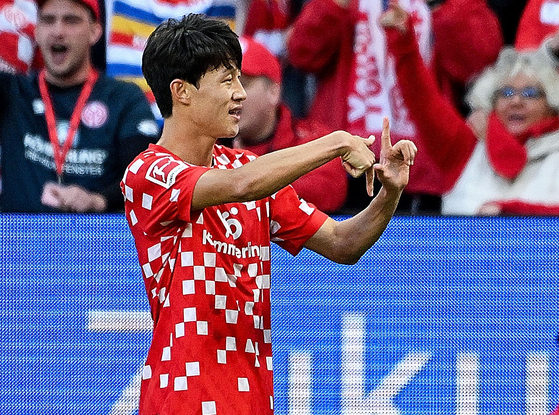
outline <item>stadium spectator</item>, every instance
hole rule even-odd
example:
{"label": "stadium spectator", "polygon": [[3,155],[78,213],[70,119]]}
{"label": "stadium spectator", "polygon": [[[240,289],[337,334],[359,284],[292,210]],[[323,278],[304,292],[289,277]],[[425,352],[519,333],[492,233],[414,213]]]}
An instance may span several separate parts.
{"label": "stadium spectator", "polygon": [[[333,129],[344,129],[357,134],[379,134],[370,126],[379,126],[378,122],[371,121],[386,113],[392,116],[392,134],[395,139],[405,138],[414,140],[419,148],[418,156],[399,210],[411,213],[426,212],[438,212],[441,192],[442,172],[422,149],[423,143],[408,115],[394,77],[393,62],[387,57],[384,33],[377,23],[382,11],[382,1],[337,0],[310,0],[295,21],[287,43],[288,59],[296,67],[315,75],[317,80],[316,94],[309,113],[311,118],[317,119]],[[483,0],[471,0],[423,1],[407,0],[402,2],[402,7],[412,14],[414,26],[422,55],[434,70],[442,90],[455,105],[462,108],[461,99],[465,83],[476,73],[495,59],[502,44],[499,22]],[[351,180],[348,205],[364,203],[353,192],[355,180]],[[474,41],[471,34],[477,34]]]}
{"label": "stadium spectator", "polygon": [[[391,119],[391,135],[395,140],[404,139],[414,140],[419,149],[406,191],[399,205],[408,204],[415,210],[427,210],[436,212],[439,208],[439,173],[431,161],[425,159],[425,152],[421,152],[421,143],[417,141],[414,127],[401,103],[398,89],[394,82],[392,63],[386,58],[384,34],[376,22],[383,9],[383,0],[309,0],[295,20],[287,40],[287,59],[295,68],[314,75],[316,82],[316,90],[308,113],[309,119],[314,119],[333,130],[342,129],[361,136],[378,135],[382,118],[386,115]],[[406,0],[406,8],[412,12],[416,18],[414,22],[423,56],[428,60],[431,53],[431,25],[430,12],[423,0]],[[362,193],[363,178],[349,180],[349,191],[344,213],[354,214],[368,204],[368,198]],[[372,148],[378,152],[378,142]]]}
{"label": "stadium spectator", "polygon": [[[281,68],[278,59],[263,45],[248,37],[244,37],[240,39],[243,52],[243,59],[241,80],[248,97],[243,103],[239,125],[239,132],[233,142],[235,148],[249,150],[259,156],[267,153],[307,142],[327,134],[332,131],[316,121],[298,120],[293,118],[290,110],[281,100]],[[320,210],[330,213],[338,211],[344,204],[347,192],[347,174],[339,160],[333,160],[294,181],[293,186],[297,192],[305,201],[313,203]]]}
{"label": "stadium spectator", "polygon": [[[402,141],[391,146],[387,119],[384,123],[380,159],[378,164],[368,146],[373,141],[339,131],[296,147],[291,147],[257,157],[248,152],[215,145],[217,139],[238,134],[239,111],[247,95],[240,82],[242,51],[236,36],[224,22],[189,14],[182,19],[162,23],[149,37],[143,56],[143,73],[156,98],[165,122],[161,139],[131,163],[122,181],[122,191],[126,198],[126,216],[136,244],[154,324],[152,342],[142,374],[139,414],[273,414],[272,354],[270,322],[270,244],[272,240],[295,256],[304,246],[337,262],[354,263],[378,239],[390,221],[409,173],[416,149],[412,142]],[[310,205],[300,201],[290,182],[339,156],[352,174],[377,174],[383,187],[363,212],[344,221],[337,222]]]}
{"label": "stadium spectator", "polygon": [[246,23],[242,34],[264,44],[280,61],[282,69],[282,102],[288,106],[292,114],[297,118],[304,118],[308,112],[309,100],[312,96],[312,78],[305,72],[293,67],[286,58],[286,37],[295,16],[299,14],[304,0],[252,0],[247,12]]}
{"label": "stadium spectator", "polygon": [[0,197],[0,211],[47,212],[59,211],[82,212],[98,212],[123,210],[123,202],[119,187],[119,182],[129,162],[158,137],[158,129],[150,109],[140,89],[133,85],[116,81],[98,72],[91,65],[90,51],[101,35],[102,29],[99,23],[99,7],[95,0],[48,0],[39,2],[39,10],[35,36],[46,66],[39,73],[29,75],[0,73],[0,143],[2,147],[1,163],[3,188]]}
{"label": "stadium spectator", "polygon": [[559,75],[544,55],[544,50],[522,53],[510,47],[503,48],[496,63],[484,71],[473,85],[467,97],[472,108],[481,108],[489,114],[486,128],[477,129],[479,136],[439,93],[432,75],[424,65],[417,48],[409,15],[393,1],[381,21],[387,32],[389,49],[396,59],[397,74],[404,99],[419,130],[427,140],[426,148],[440,167],[445,169],[442,213],[454,215],[503,214],[559,214],[559,190],[556,179],[559,170]]}

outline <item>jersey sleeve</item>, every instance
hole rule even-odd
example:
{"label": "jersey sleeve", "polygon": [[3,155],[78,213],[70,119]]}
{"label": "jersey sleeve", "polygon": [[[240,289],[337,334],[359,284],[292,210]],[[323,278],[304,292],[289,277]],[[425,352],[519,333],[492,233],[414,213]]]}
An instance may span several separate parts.
{"label": "jersey sleeve", "polygon": [[313,205],[302,200],[300,200],[292,186],[287,186],[275,194],[270,197],[271,221],[270,227],[271,237],[271,241],[276,243],[294,256],[302,249],[304,244],[322,225],[328,217],[326,214],[320,211]]}
{"label": "jersey sleeve", "polygon": [[132,225],[139,224],[147,234],[156,235],[174,221],[190,222],[192,197],[195,185],[200,176],[209,170],[205,167],[192,166],[185,163],[169,154],[151,155],[144,156],[140,155],[128,168],[121,183],[121,188],[125,198],[126,213]]}

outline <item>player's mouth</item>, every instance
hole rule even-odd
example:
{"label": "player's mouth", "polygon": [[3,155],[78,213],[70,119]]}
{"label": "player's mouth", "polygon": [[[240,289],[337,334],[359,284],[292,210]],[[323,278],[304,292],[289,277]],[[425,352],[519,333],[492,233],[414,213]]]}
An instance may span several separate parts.
{"label": "player's mouth", "polygon": [[238,120],[240,120],[241,110],[242,107],[240,106],[238,106],[234,108],[230,110],[229,109],[229,114],[236,118]]}

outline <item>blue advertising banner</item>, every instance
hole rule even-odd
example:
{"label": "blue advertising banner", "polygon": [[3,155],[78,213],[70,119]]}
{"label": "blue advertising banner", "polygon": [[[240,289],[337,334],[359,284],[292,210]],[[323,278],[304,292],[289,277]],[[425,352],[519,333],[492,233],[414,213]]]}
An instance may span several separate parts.
{"label": "blue advertising banner", "polygon": [[[294,258],[274,245],[272,252],[272,328],[275,381],[275,411],[281,415],[358,415],[367,414],[546,415],[559,402],[557,344],[559,329],[559,218],[511,218],[395,217],[382,237],[355,266],[337,265],[307,250]],[[26,215],[2,214],[0,224],[0,415],[136,414],[140,371],[150,342],[151,322],[133,241],[122,215]]]}

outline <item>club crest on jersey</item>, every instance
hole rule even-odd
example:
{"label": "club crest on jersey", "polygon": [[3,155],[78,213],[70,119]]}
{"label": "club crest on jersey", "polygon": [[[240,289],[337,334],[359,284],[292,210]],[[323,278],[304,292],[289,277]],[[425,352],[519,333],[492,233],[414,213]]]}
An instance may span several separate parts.
{"label": "club crest on jersey", "polygon": [[84,108],[81,115],[81,120],[86,127],[93,128],[98,128],[104,125],[108,118],[108,107],[103,103],[99,101],[88,102]]}
{"label": "club crest on jersey", "polygon": [[170,156],[163,156],[149,166],[146,175],[146,179],[165,188],[170,188],[175,182],[176,178],[179,173],[187,168],[187,165],[181,162],[176,160]]}

